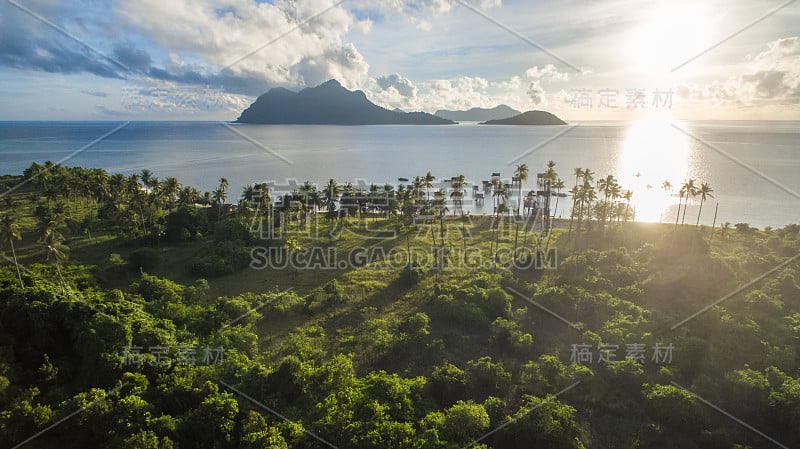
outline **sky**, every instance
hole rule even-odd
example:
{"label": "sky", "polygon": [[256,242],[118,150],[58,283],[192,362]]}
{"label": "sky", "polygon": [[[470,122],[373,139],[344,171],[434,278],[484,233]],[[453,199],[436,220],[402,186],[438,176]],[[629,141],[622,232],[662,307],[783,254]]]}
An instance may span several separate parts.
{"label": "sky", "polygon": [[537,109],[550,111],[567,120],[632,120],[655,118],[678,120],[800,120],[800,1],[748,0],[719,1],[549,0],[272,0],[168,0],[0,0],[0,120],[234,120],[257,96],[276,86],[297,90],[335,78],[348,89],[361,89],[375,104],[410,111],[460,110],[506,104],[522,111]]}

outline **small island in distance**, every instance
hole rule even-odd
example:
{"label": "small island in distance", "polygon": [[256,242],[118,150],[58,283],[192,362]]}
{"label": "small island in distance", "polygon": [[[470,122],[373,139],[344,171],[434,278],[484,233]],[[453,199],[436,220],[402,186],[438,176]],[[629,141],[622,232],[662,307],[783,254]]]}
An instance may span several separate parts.
{"label": "small island in distance", "polygon": [[532,111],[528,111],[513,117],[502,119],[485,121],[480,124],[493,125],[520,125],[525,126],[548,125],[564,125],[568,124],[550,112],[534,110]]}
{"label": "small island in distance", "polygon": [[503,119],[519,115],[521,112],[510,107],[504,104],[502,104],[490,109],[475,107],[465,111],[437,110],[434,115],[446,119],[456,121],[476,121],[480,122],[485,121]]}
{"label": "small island in distance", "polygon": [[354,125],[397,124],[410,125],[442,125],[455,124],[455,122],[423,112],[403,112],[388,110],[369,101],[363,91],[351,91],[345,88],[337,81],[332,79],[314,88],[305,88],[297,93],[283,88],[274,88],[263,94],[240,115],[236,122],[254,124],[309,124]]}

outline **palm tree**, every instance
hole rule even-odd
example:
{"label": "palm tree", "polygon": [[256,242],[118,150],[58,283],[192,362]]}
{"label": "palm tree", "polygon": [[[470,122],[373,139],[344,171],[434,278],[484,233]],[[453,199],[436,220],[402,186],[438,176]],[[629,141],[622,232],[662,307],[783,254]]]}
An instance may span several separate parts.
{"label": "palm tree", "polygon": [[169,211],[175,209],[177,197],[181,190],[181,186],[178,180],[174,177],[167,177],[159,186],[159,196],[164,199],[164,204]]}
{"label": "palm tree", "polygon": [[253,192],[253,200],[257,207],[263,214],[268,215],[269,209],[272,204],[270,194],[270,188],[268,183],[263,182],[255,184]]}
{"label": "palm tree", "polygon": [[341,192],[341,186],[338,185],[334,179],[330,179],[326,185],[323,191],[322,201],[322,205],[327,209],[327,218],[334,218],[336,211],[336,203]]}
{"label": "palm tree", "polygon": [[521,214],[520,213],[520,209],[522,202],[522,198],[521,191],[523,183],[527,181],[528,177],[529,169],[526,163],[521,164],[517,164],[515,169],[514,174],[518,181],[518,202],[517,215]]}
{"label": "palm tree", "polygon": [[302,200],[307,209],[310,205],[312,209],[312,213],[316,213],[316,208],[318,202],[316,198],[316,188],[311,182],[307,180],[300,186],[298,190],[301,194]]}
{"label": "palm tree", "polygon": [[622,196],[626,201],[625,218],[626,222],[630,214],[630,203],[633,194],[631,190],[626,190],[623,194]]}
{"label": "palm tree", "polygon": [[571,208],[570,222],[568,234],[571,235],[575,213],[577,208],[578,196],[580,187],[576,184],[568,193],[572,198],[573,202],[572,210]]}
{"label": "palm tree", "polygon": [[227,197],[226,191],[219,186],[212,192],[212,199],[217,208],[218,214],[218,220],[221,219],[222,209]]}
{"label": "palm tree", "polygon": [[228,180],[223,177],[220,180],[219,186],[213,191],[213,197],[218,209],[218,220],[221,218],[222,210],[225,201],[227,197],[227,190],[229,186]]}
{"label": "palm tree", "polygon": [[494,205],[494,210],[495,214],[499,216],[499,212],[498,210],[502,201],[504,203],[507,197],[507,193],[503,184],[501,180],[496,178],[491,182],[493,183],[492,194]]}
{"label": "palm tree", "polygon": [[679,190],[679,200],[677,212],[676,217],[675,225],[676,229],[679,221],[681,208],[684,194],[687,192],[685,187],[687,183],[684,183]]}
{"label": "palm tree", "polygon": [[557,208],[560,195],[560,191],[564,188],[565,188],[565,184],[564,181],[559,178],[554,182],[553,186],[556,190],[556,200],[553,213],[553,217],[555,218],[557,212]]}
{"label": "palm tree", "polygon": [[198,190],[193,187],[189,186],[185,186],[178,194],[178,199],[177,203],[179,207],[187,207],[195,204],[200,198],[200,194]]}
{"label": "palm tree", "polygon": [[427,193],[427,202],[430,203],[430,190],[433,186],[433,182],[436,178],[432,175],[430,171],[428,171],[422,180],[422,181]]}
{"label": "palm tree", "polygon": [[141,172],[140,177],[142,184],[152,190],[157,183],[157,178],[154,177],[151,171],[147,169],[143,169]]}
{"label": "palm tree", "polygon": [[254,198],[255,193],[255,189],[253,185],[252,184],[248,184],[243,188],[242,192],[241,199],[249,203],[252,203]]}
{"label": "palm tree", "polygon": [[583,185],[579,188],[578,193],[579,210],[578,215],[578,221],[576,227],[576,238],[581,229],[582,220],[584,215],[589,216],[589,209],[591,205],[596,199],[596,192],[593,186],[591,186],[589,180],[585,179]]}
{"label": "palm tree", "polygon": [[681,188],[684,192],[686,196],[686,200],[681,221],[681,224],[684,224],[685,218],[686,209],[688,208],[688,204],[689,196],[693,197],[697,196],[699,192],[694,179],[690,179],[689,181],[683,184]]}
{"label": "palm tree", "polygon": [[598,191],[603,194],[602,209],[598,209],[602,225],[603,228],[606,217],[610,214],[608,213],[609,207],[609,199],[611,195],[615,181],[614,176],[609,174],[606,178],[601,178],[598,182]]}
{"label": "palm tree", "polygon": [[382,206],[383,211],[386,213],[387,220],[390,216],[390,215],[396,212],[397,208],[397,200],[395,194],[395,189],[392,184],[386,183],[383,187],[384,203]]}
{"label": "palm tree", "polygon": [[584,170],[579,167],[574,169],[575,180],[575,184],[573,188],[569,192],[573,199],[573,203],[571,211],[569,231],[569,234],[571,234],[574,216],[577,203],[577,195],[579,183],[579,179],[584,176]]}
{"label": "palm tree", "polygon": [[[440,225],[440,247],[439,254],[441,258],[441,252],[444,245],[444,236],[443,219],[445,215],[448,211],[446,200],[446,193],[441,189],[440,189],[434,193],[434,202],[433,207],[434,213],[438,213],[439,217]],[[431,226],[431,230],[433,231],[433,226]],[[434,247],[436,243],[434,238]]]}
{"label": "palm tree", "polygon": [[662,184],[662,187],[666,192],[670,192],[672,190],[672,186],[670,182],[670,181],[665,179]]}
{"label": "palm tree", "polygon": [[575,179],[575,186],[577,186],[580,178],[582,178],[584,175],[584,171],[582,168],[578,167],[574,169]]}
{"label": "palm tree", "polygon": [[547,164],[547,168],[545,172],[543,180],[544,182],[544,190],[547,192],[545,208],[547,213],[549,214],[550,198],[551,189],[553,185],[558,179],[559,177],[557,173],[554,169],[556,163],[550,159]]}
{"label": "palm tree", "polygon": [[451,186],[453,190],[450,195],[450,197],[453,202],[453,213],[455,216],[456,210],[460,211],[461,215],[463,215],[463,210],[462,206],[463,202],[464,190],[463,188],[465,180],[465,175],[461,174],[451,179]]}
{"label": "palm tree", "polygon": [[20,286],[24,288],[24,284],[22,279],[13,241],[22,239],[19,224],[16,218],[10,214],[3,214],[0,218],[0,240],[9,241],[20,285]]}
{"label": "palm tree", "polygon": [[45,231],[42,237],[41,242],[46,253],[47,261],[53,261],[55,264],[62,292],[62,294],[66,294],[65,283],[60,268],[61,263],[66,260],[69,249],[64,243],[64,237],[53,227],[48,227]]}
{"label": "palm tree", "polygon": [[410,222],[415,215],[417,214],[418,210],[416,203],[419,199],[419,191],[416,187],[416,182],[409,188],[401,184],[398,187],[397,195],[399,200],[400,210],[406,222]]}
{"label": "palm tree", "polygon": [[583,170],[583,179],[586,184],[586,182],[590,183],[595,180],[594,179],[594,175],[595,173],[588,168],[587,168]]}
{"label": "palm tree", "polygon": [[713,190],[707,182],[702,182],[698,192],[701,198],[701,200],[696,223],[696,227],[698,227],[704,201],[708,198],[713,198],[712,194]]}

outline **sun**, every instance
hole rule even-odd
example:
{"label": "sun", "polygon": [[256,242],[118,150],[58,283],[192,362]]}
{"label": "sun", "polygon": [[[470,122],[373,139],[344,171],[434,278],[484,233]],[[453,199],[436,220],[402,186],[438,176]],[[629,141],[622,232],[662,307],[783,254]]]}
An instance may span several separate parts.
{"label": "sun", "polygon": [[628,55],[632,69],[652,75],[667,74],[678,66],[707,48],[709,32],[713,25],[703,5],[664,4],[649,10],[638,25],[634,26],[628,37]]}

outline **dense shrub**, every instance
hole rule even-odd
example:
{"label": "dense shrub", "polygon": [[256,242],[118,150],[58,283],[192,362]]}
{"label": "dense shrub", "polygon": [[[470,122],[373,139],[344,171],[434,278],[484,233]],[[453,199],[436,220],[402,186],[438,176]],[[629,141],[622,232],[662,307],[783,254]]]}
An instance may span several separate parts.
{"label": "dense shrub", "polygon": [[160,265],[162,257],[158,249],[148,247],[144,247],[134,250],[129,257],[129,268],[133,271],[141,270],[147,272],[154,270]]}

